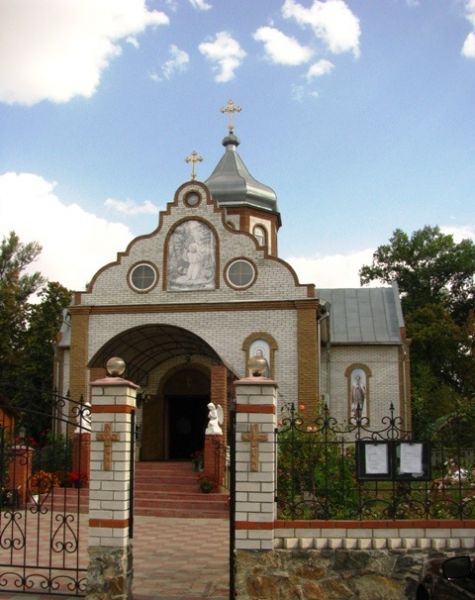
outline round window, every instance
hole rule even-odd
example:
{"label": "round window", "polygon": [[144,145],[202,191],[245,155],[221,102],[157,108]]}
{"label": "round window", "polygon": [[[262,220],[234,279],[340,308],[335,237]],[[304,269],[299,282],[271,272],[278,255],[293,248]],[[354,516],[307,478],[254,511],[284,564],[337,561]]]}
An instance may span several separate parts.
{"label": "round window", "polygon": [[191,193],[188,193],[185,199],[185,204],[190,207],[195,207],[199,204],[201,199],[198,193],[194,192],[189,192]]}
{"label": "round window", "polygon": [[157,272],[151,265],[147,264],[139,264],[132,269],[130,276],[130,282],[133,288],[139,291],[147,291],[151,289],[155,284],[157,279]]}
{"label": "round window", "polygon": [[227,278],[232,285],[236,287],[248,287],[253,281],[256,274],[254,266],[249,261],[243,260],[234,260],[229,266],[227,270]]}

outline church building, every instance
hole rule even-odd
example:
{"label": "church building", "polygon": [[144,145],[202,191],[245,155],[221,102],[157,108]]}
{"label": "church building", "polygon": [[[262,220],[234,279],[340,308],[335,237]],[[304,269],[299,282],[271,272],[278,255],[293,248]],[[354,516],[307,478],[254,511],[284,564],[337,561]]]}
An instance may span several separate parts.
{"label": "church building", "polygon": [[[377,427],[392,405],[406,427],[410,427],[410,392],[408,348],[397,287],[354,289],[321,289],[313,283],[301,283],[292,267],[278,256],[278,239],[281,220],[275,191],[251,175],[237,150],[240,143],[230,119],[229,132],[223,140],[224,155],[204,183],[195,178],[195,163],[201,159],[195,152],[187,160],[192,163],[192,179],[182,184],[159,217],[156,230],[133,239],[125,250],[118,253],[116,261],[99,268],[85,291],[75,293],[58,341],[55,370],[56,387],[74,400],[89,398],[89,383],[105,375],[105,364],[110,357],[119,356],[126,362],[125,378],[141,386],[137,413],[139,460],[186,459],[202,448],[210,401],[223,406],[225,418],[233,396],[233,381],[247,376],[247,360],[254,355],[267,359],[266,375],[277,382],[282,407],[291,402],[310,420],[326,402],[332,416],[341,422],[350,420],[359,412]],[[231,114],[238,108],[230,102],[225,109]]]}

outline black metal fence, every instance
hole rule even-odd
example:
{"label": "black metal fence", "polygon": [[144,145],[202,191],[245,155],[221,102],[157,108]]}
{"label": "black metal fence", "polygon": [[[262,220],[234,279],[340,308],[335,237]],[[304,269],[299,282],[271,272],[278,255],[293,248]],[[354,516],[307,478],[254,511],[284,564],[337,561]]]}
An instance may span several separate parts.
{"label": "black metal fence", "polygon": [[88,464],[84,464],[88,455],[90,406],[53,393],[27,392],[16,387],[0,385],[0,591],[8,591],[85,596],[87,561]]}
{"label": "black metal fence", "polygon": [[325,407],[322,415],[312,422],[305,420],[291,404],[285,410],[280,427],[275,433],[277,463],[276,496],[279,519],[367,520],[388,519],[475,519],[475,432],[473,420],[462,414],[455,414],[445,421],[445,426],[423,439],[413,440],[410,432],[402,428],[402,423],[391,404],[388,416],[383,418],[378,427],[370,426],[367,418],[358,416],[346,423],[339,424]]}

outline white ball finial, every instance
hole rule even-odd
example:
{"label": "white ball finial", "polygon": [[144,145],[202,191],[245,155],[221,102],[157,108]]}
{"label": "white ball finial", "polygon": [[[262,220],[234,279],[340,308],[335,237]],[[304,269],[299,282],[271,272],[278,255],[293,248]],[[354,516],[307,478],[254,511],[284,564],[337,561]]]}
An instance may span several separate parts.
{"label": "white ball finial", "polygon": [[126,367],[125,361],[119,357],[112,357],[107,361],[106,366],[107,374],[112,377],[119,377],[123,375],[125,371]]}

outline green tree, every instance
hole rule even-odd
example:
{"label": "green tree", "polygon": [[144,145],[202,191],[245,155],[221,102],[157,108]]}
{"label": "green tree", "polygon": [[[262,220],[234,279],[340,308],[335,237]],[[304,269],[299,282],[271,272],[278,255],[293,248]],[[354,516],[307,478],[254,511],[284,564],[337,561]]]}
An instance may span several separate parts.
{"label": "green tree", "polygon": [[475,244],[469,239],[456,243],[451,235],[442,233],[438,227],[426,226],[410,235],[398,229],[394,232],[388,243],[377,248],[373,256],[372,265],[363,266],[359,274],[363,285],[375,280],[389,284],[396,279],[400,290],[408,337],[412,340],[411,347],[411,360],[414,419],[415,429],[421,432],[439,417],[453,411],[458,404],[468,398],[473,398],[475,393],[475,364],[474,360],[475,338],[474,316],[475,300]]}
{"label": "green tree", "polygon": [[[27,273],[42,248],[35,242],[23,244],[15,233],[11,232],[0,244],[0,329],[2,333],[0,340],[0,380],[5,394],[15,405],[49,414],[51,406],[53,378],[54,344],[61,325],[63,310],[70,304],[70,292],[59,283],[46,281],[39,272]],[[38,417],[27,423],[28,432],[36,437],[51,425],[49,417],[42,418]]]}
{"label": "green tree", "polygon": [[29,320],[31,305],[29,301],[31,295],[37,292],[44,283],[44,279],[39,272],[25,273],[25,271],[38,256],[41,251],[41,246],[35,242],[24,244],[20,242],[19,238],[13,231],[3,239],[0,246],[0,330],[2,334],[0,338],[0,379],[5,380],[15,377],[19,367],[24,340],[24,336]]}
{"label": "green tree", "polygon": [[69,305],[71,298],[70,291],[57,282],[48,282],[44,288],[38,294],[40,302],[31,306],[29,324],[24,336],[23,359],[23,372],[28,380],[33,382],[36,386],[40,385],[46,389],[51,389],[53,384],[53,372],[54,346],[63,318],[63,309]]}

